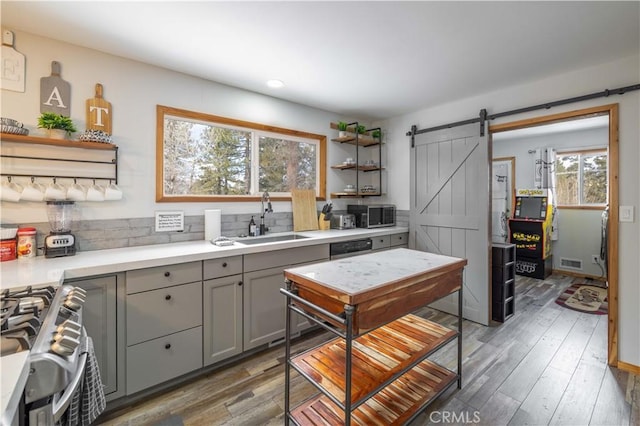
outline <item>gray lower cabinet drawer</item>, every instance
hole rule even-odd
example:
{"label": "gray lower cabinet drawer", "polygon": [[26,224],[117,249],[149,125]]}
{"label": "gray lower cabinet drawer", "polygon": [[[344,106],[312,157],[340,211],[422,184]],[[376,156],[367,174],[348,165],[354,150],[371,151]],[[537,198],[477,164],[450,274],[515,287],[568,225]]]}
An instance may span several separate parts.
{"label": "gray lower cabinet drawer", "polygon": [[127,346],[131,345],[190,328],[202,325],[202,282],[187,284],[134,294],[127,296],[126,310],[127,318]]}
{"label": "gray lower cabinet drawer", "polygon": [[198,281],[202,281],[202,262],[197,261],[187,263],[170,265],[129,271],[126,274],[126,282],[127,294],[131,294],[166,287]]}
{"label": "gray lower cabinet drawer", "polygon": [[389,248],[390,244],[390,237],[389,235],[386,235],[382,236],[371,237],[372,243],[372,250],[378,250],[385,249]]}
{"label": "gray lower cabinet drawer", "polygon": [[242,263],[242,256],[235,256],[222,258],[205,260],[203,263],[203,272],[204,280],[213,279],[242,273],[243,264]]}
{"label": "gray lower cabinet drawer", "polygon": [[391,247],[402,246],[406,247],[408,244],[408,233],[402,233],[400,234],[394,234],[390,236],[390,245]]}
{"label": "gray lower cabinet drawer", "polygon": [[320,261],[329,259],[329,244],[319,244],[317,245],[285,249],[271,251],[244,255],[244,273],[248,272],[272,268],[310,262]]}
{"label": "gray lower cabinet drawer", "polygon": [[202,367],[202,327],[196,327],[136,345],[127,348],[127,394],[129,395],[198,369]]}

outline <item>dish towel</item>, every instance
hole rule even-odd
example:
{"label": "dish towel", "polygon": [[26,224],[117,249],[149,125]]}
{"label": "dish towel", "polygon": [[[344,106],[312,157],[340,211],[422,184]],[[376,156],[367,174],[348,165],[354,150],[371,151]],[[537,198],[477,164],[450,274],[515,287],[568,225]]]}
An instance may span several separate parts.
{"label": "dish towel", "polygon": [[83,380],[81,385],[74,395],[66,414],[61,420],[61,424],[65,425],[74,426],[79,425],[84,426],[92,424],[96,419],[104,410],[106,406],[106,400],[93,344],[91,337],[87,337],[84,347],[81,353],[87,353],[87,358]]}

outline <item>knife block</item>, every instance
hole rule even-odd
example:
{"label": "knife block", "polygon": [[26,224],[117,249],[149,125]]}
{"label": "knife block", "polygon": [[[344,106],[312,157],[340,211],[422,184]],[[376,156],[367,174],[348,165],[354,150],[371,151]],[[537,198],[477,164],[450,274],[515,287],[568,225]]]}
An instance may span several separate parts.
{"label": "knife block", "polygon": [[326,220],[324,220],[325,216],[325,214],[324,213],[320,213],[318,221],[318,226],[319,230],[329,230],[330,228],[330,221]]}

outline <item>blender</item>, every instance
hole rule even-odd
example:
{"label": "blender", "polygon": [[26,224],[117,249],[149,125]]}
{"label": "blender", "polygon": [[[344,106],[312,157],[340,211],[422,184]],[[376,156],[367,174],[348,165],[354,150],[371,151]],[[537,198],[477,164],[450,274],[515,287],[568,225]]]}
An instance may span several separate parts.
{"label": "blender", "polygon": [[51,258],[75,255],[76,251],[74,235],[70,233],[72,220],[74,201],[47,201],[46,211],[51,231],[45,238],[44,243],[44,250],[45,258]]}

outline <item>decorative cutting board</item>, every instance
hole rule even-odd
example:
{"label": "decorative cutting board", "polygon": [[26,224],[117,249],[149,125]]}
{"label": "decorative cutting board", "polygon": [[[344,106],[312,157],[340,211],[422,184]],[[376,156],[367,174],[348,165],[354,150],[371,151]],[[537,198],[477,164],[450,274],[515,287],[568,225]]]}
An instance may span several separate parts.
{"label": "decorative cutting board", "polygon": [[291,193],[292,197],[293,225],[293,231],[301,231],[318,230],[318,217],[316,207],[315,190],[294,189]]}
{"label": "decorative cutting board", "polygon": [[61,64],[56,61],[52,61],[51,66],[51,76],[40,78],[40,113],[50,112],[70,117],[70,84],[61,78],[60,74]]}
{"label": "decorative cutting board", "polygon": [[103,98],[103,86],[98,82],[95,87],[95,98],[87,99],[86,104],[86,114],[87,130],[100,130],[110,135],[112,134],[111,115],[111,104]]}
{"label": "decorative cutting board", "polygon": [[20,92],[25,92],[25,56],[14,49],[14,33],[8,30],[4,30],[2,34],[2,43],[1,56],[2,60],[1,73],[1,88],[8,90]]}

